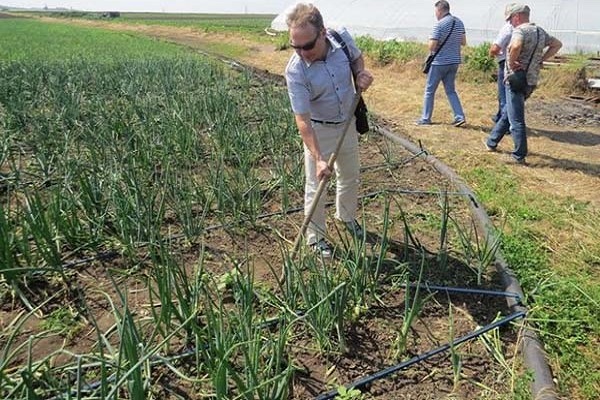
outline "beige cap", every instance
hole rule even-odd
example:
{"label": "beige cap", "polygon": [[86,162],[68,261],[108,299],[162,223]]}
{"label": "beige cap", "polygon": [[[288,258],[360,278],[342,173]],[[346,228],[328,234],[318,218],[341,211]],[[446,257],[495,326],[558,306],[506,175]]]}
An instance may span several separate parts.
{"label": "beige cap", "polygon": [[520,13],[524,13],[529,14],[530,12],[530,7],[526,5],[517,3],[512,3],[508,5],[507,6],[505,10],[505,18],[507,21],[515,14]]}
{"label": "beige cap", "polygon": [[517,3],[510,3],[506,5],[504,13],[505,20],[507,20],[510,18],[511,14],[511,9],[517,5]]}

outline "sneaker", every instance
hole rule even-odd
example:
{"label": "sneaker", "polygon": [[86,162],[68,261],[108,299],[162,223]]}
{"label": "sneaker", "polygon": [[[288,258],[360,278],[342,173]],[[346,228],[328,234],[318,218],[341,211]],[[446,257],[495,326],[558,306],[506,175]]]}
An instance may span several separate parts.
{"label": "sneaker", "polygon": [[488,145],[486,140],[483,140],[483,143],[485,147],[488,152],[497,152],[497,148],[494,146],[490,146]]}
{"label": "sneaker", "polygon": [[363,238],[364,234],[363,228],[361,226],[354,218],[353,220],[345,222],[344,223],[346,227],[346,228],[351,235],[356,238],[361,239]]}
{"label": "sneaker", "polygon": [[320,239],[318,242],[310,244],[310,247],[313,252],[319,256],[323,258],[331,258],[333,252],[329,243],[324,239]]}
{"label": "sneaker", "polygon": [[518,159],[511,155],[509,155],[507,159],[507,163],[511,164],[520,165],[527,165],[525,158]]}
{"label": "sneaker", "polygon": [[426,120],[422,119],[420,119],[415,122],[416,127],[417,126],[420,126],[431,125],[431,121]]}
{"label": "sneaker", "polygon": [[464,119],[457,119],[459,120],[455,120],[453,124],[454,127],[459,127],[465,124],[466,122],[466,120]]}

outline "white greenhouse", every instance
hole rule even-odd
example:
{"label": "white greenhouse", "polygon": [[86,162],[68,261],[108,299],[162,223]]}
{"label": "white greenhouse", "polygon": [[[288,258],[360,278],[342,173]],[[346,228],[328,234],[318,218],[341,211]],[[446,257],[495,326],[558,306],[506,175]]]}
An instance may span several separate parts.
{"label": "white greenhouse", "polygon": [[[355,36],[368,35],[374,38],[384,40],[392,39],[424,42],[428,39],[435,21],[433,10],[434,1],[412,0],[356,0],[352,1],[332,0],[309,0],[322,11],[326,26],[335,27],[346,27]],[[525,2],[531,9],[531,21],[544,28],[563,42],[562,53],[575,53],[579,52],[600,53],[600,0],[530,0]],[[504,22],[503,16],[505,7],[511,1],[483,0],[449,0],[452,13],[463,20],[467,33],[468,44],[477,45],[486,42],[491,42]],[[288,30],[285,21],[287,12],[297,2],[293,2],[272,21],[271,28],[281,31]]]}

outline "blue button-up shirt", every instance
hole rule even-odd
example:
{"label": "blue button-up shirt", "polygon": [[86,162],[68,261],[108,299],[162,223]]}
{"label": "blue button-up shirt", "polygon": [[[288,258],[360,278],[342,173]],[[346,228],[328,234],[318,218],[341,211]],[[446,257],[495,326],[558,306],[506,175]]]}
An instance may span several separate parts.
{"label": "blue button-up shirt", "polygon": [[[334,38],[327,34],[327,39],[330,44],[325,61],[305,62],[296,52],[292,55],[285,70],[285,76],[292,109],[295,114],[303,114],[310,113],[311,119],[333,122],[342,122],[349,118],[354,112],[351,108],[355,94],[350,63],[344,51]],[[354,41],[346,29],[342,29],[337,32],[342,36],[348,48],[352,60],[356,60],[361,54]]]}

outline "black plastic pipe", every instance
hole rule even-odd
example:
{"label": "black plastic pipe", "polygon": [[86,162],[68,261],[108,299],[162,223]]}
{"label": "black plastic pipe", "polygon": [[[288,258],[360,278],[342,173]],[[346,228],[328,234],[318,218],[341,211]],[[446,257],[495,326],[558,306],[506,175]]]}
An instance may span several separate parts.
{"label": "black plastic pipe", "polygon": [[[389,367],[369,376],[360,379],[346,386],[349,389],[362,387],[376,380],[384,378],[393,373],[397,372],[445,351],[460,344],[473,339],[491,330],[495,329],[516,319],[525,317],[526,313],[522,311],[518,311],[495,322],[468,334],[451,342],[422,354],[414,357],[402,363]],[[338,393],[337,389],[320,395],[314,400],[324,400],[333,399]]]}
{"label": "black plastic pipe", "polygon": [[[533,397],[537,400],[558,400],[551,371],[544,352],[543,347],[536,334],[524,321],[522,327],[522,350],[525,366],[533,372],[533,379],[531,387]],[[486,211],[478,203],[475,195],[462,179],[450,168],[433,156],[427,154],[422,158],[428,162],[440,173],[449,179],[472,200],[469,204],[474,218],[480,227],[486,234],[487,240],[491,246],[497,238],[494,227]],[[520,284],[514,273],[509,267],[500,250],[497,248],[495,256],[495,266],[504,286],[504,291],[517,294],[519,299],[524,299],[524,295]],[[413,154],[419,153],[423,149],[414,144],[404,136],[390,131],[383,127],[379,126],[376,132],[401,145]],[[506,297],[507,304],[513,312],[526,311],[518,299],[514,297]]]}
{"label": "black plastic pipe", "polygon": [[[417,287],[428,290],[433,291],[443,291],[448,293],[453,292],[453,293],[470,294],[477,294],[481,295],[492,296],[511,297],[517,299],[520,303],[521,299],[519,294],[510,292],[479,289],[456,287],[451,287],[434,285],[426,284],[411,284],[407,286],[414,288]],[[401,287],[407,287],[404,283]]]}

